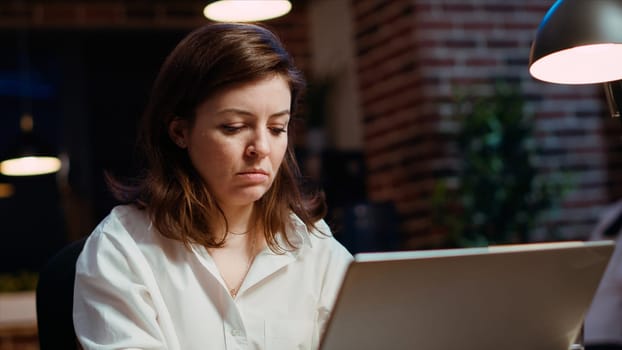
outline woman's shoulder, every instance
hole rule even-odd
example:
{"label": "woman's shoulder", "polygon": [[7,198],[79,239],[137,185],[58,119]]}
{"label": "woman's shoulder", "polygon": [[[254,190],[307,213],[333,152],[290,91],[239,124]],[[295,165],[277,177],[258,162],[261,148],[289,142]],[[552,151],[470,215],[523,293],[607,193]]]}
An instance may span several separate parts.
{"label": "woman's shoulder", "polygon": [[124,261],[128,264],[135,264],[142,267],[146,271],[149,265],[158,264],[169,255],[173,253],[177,254],[184,249],[183,243],[164,238],[158,233],[151,221],[147,211],[132,205],[121,205],[114,207],[111,211],[99,224],[87,239],[81,258],[84,264],[108,264],[112,261]]}
{"label": "woman's shoulder", "polygon": [[299,239],[303,246],[307,247],[312,254],[327,255],[331,255],[338,256],[345,260],[351,260],[352,256],[342,244],[334,237],[331,229],[325,220],[322,219],[315,222],[312,228],[308,228],[297,216],[293,215],[292,220],[294,224],[295,234]]}
{"label": "woman's shoulder", "polygon": [[140,209],[134,205],[116,205],[105,218],[103,218],[91,234],[89,239],[95,239],[99,240],[104,239],[116,241],[123,241],[128,239],[136,241],[143,239],[146,234],[150,231],[150,222],[148,214],[146,210]]}

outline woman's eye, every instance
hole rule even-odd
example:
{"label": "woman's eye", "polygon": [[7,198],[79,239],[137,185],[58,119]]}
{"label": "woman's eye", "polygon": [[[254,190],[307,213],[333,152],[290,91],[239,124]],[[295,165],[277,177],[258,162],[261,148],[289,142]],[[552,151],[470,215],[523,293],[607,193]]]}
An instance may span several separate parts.
{"label": "woman's eye", "polygon": [[226,133],[229,134],[233,134],[239,132],[245,126],[229,125],[221,125],[221,129]]}
{"label": "woman's eye", "polygon": [[271,127],[269,128],[272,133],[276,135],[277,135],[288,132],[286,131],[288,130],[284,127]]}

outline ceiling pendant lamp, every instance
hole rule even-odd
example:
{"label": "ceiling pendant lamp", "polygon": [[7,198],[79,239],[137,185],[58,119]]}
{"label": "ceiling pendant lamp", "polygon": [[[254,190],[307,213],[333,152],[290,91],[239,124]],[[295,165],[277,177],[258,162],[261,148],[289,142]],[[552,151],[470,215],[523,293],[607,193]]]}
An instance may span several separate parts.
{"label": "ceiling pendant lamp", "polygon": [[47,174],[57,172],[61,167],[61,160],[53,154],[50,149],[33,131],[33,121],[32,116],[28,114],[24,114],[20,120],[20,133],[16,142],[9,150],[5,157],[0,162],[0,173],[7,176],[27,176]]}
{"label": "ceiling pendant lamp", "polygon": [[267,20],[285,15],[291,10],[293,4],[288,0],[218,0],[210,3],[205,7],[203,12],[205,17],[213,21],[226,22],[251,22]]}

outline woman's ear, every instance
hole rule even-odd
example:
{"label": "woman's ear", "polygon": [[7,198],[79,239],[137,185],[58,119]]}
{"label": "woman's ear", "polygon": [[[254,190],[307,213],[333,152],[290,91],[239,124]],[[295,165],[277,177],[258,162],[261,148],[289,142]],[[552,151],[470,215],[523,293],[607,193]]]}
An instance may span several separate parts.
{"label": "woman's ear", "polygon": [[187,148],[187,141],[186,143],[187,136],[187,122],[179,117],[175,117],[169,124],[168,130],[169,136],[176,145],[181,148]]}

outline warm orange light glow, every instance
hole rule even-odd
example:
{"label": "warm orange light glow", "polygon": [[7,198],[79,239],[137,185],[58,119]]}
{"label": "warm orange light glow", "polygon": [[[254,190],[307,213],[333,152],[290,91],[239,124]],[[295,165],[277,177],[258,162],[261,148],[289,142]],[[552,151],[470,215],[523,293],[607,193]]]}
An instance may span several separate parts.
{"label": "warm orange light glow", "polygon": [[227,22],[248,22],[265,20],[285,15],[291,10],[292,4],[287,0],[219,0],[210,4],[205,7],[203,12],[205,17],[214,21]]}
{"label": "warm orange light glow", "polygon": [[13,185],[6,183],[0,183],[0,198],[7,198],[11,197],[14,193],[14,189]]}
{"label": "warm orange light glow", "polygon": [[24,176],[39,175],[57,172],[61,167],[61,161],[55,157],[39,157],[29,156],[31,157],[26,157],[10,159],[0,162],[0,173],[9,176]]}
{"label": "warm orange light glow", "polygon": [[541,58],[533,63],[529,69],[531,75],[537,79],[548,82],[563,84],[583,84],[600,83],[622,79],[622,44],[599,44],[580,46],[556,52]]}

